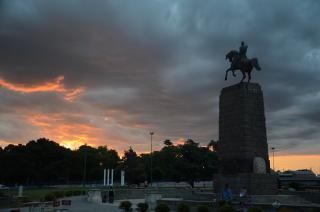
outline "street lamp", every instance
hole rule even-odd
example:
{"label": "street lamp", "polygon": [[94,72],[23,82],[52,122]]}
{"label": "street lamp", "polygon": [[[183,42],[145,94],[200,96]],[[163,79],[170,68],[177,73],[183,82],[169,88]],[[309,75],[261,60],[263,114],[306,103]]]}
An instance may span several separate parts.
{"label": "street lamp", "polygon": [[153,177],[152,179],[152,151],[153,153],[152,146],[152,140],[154,133],[155,132],[150,132],[151,142],[150,157],[150,183],[152,188]]}
{"label": "street lamp", "polygon": [[85,142],[84,146],[85,150],[84,148],[84,157],[83,172],[83,178],[82,183],[84,187],[86,184],[86,175],[87,169],[86,171],[87,167],[87,145]]}
{"label": "street lamp", "polygon": [[274,159],[275,147],[271,147],[271,148],[273,155],[273,169],[275,173],[275,169],[274,162],[275,162]]}

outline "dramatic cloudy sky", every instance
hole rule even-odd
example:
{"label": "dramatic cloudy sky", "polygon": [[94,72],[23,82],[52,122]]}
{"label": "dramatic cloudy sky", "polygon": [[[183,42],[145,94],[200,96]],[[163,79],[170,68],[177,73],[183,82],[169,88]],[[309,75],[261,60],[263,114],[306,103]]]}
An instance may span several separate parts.
{"label": "dramatic cloudy sky", "polygon": [[249,44],[248,57],[258,57],[263,71],[253,73],[253,81],[259,82],[264,90],[269,145],[278,148],[279,168],[290,167],[279,162],[285,157],[305,162],[299,167],[320,170],[320,108],[320,12],[320,2],[295,0],[274,1],[152,0],[123,1],[59,0],[50,1],[38,0],[0,0],[0,145],[23,143],[41,137],[47,137],[73,149],[84,143],[95,145],[106,145],[121,152],[131,146],[139,152],[149,151],[149,131],[155,131],[155,147],[160,148],[165,138],[178,142],[189,137],[205,145],[209,140],[218,138],[218,98],[221,88],[239,82],[239,77],[224,81],[224,70],[229,66],[224,56],[230,49],[237,49],[243,39]]}

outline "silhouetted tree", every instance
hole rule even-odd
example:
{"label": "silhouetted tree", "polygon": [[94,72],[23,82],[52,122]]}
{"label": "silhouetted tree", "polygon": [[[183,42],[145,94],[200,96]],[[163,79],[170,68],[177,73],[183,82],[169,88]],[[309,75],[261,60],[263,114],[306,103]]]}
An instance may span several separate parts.
{"label": "silhouetted tree", "polygon": [[212,149],[212,151],[217,152],[218,150],[218,142],[213,140],[212,140],[208,143],[207,147]]}
{"label": "silhouetted tree", "polygon": [[164,144],[164,145],[168,146],[172,146],[174,144],[169,140],[168,139],[163,142]]}
{"label": "silhouetted tree", "polygon": [[124,154],[123,162],[125,171],[126,171],[126,178],[129,183],[134,184],[138,184],[146,180],[146,168],[144,164],[142,163],[141,159],[132,148],[131,146],[129,149],[130,150],[125,151]]}
{"label": "silhouetted tree", "polygon": [[[109,149],[105,146],[93,147],[86,145],[81,146],[76,150],[71,150],[62,146],[55,142],[45,138],[39,138],[41,139],[29,141],[26,145],[15,145],[11,144],[3,148],[0,148],[0,184],[19,184],[36,185],[70,183],[81,183],[83,179],[84,169],[84,161],[86,157],[86,181],[91,182],[102,183],[102,174],[104,168],[111,168],[115,169],[115,180],[119,179],[120,170],[126,170],[126,180],[129,184],[134,183],[140,183],[150,178],[150,154],[144,154],[138,155],[131,147],[126,151],[121,159],[115,150]],[[191,139],[187,139],[184,144],[175,145],[169,140],[164,141],[164,147],[159,151],[153,151],[153,176],[154,180],[187,181],[191,183],[195,180],[211,180],[213,173],[217,172],[218,163],[216,149],[213,144],[207,145],[213,148],[203,147]]]}

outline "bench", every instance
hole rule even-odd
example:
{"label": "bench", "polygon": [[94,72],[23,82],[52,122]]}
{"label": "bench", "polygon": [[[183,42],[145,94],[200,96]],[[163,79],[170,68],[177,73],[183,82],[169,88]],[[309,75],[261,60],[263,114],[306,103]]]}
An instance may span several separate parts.
{"label": "bench", "polygon": [[54,211],[57,212],[65,211],[69,211],[71,206],[71,200],[60,200],[62,201],[57,200],[59,201],[54,201],[53,203]]}

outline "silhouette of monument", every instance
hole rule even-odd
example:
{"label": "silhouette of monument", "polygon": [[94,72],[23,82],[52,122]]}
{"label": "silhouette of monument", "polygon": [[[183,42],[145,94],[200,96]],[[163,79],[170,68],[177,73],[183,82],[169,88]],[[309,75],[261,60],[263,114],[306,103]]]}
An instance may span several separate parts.
{"label": "silhouette of monument", "polygon": [[214,189],[219,193],[225,184],[229,184],[230,187],[237,192],[243,187],[247,189],[249,194],[275,194],[277,191],[277,181],[276,176],[270,174],[270,164],[268,154],[268,148],[266,130],[264,105],[263,94],[262,90],[259,84],[250,82],[236,84],[222,89],[220,96],[219,109],[219,140],[218,144],[219,168],[219,174],[214,176]]}

